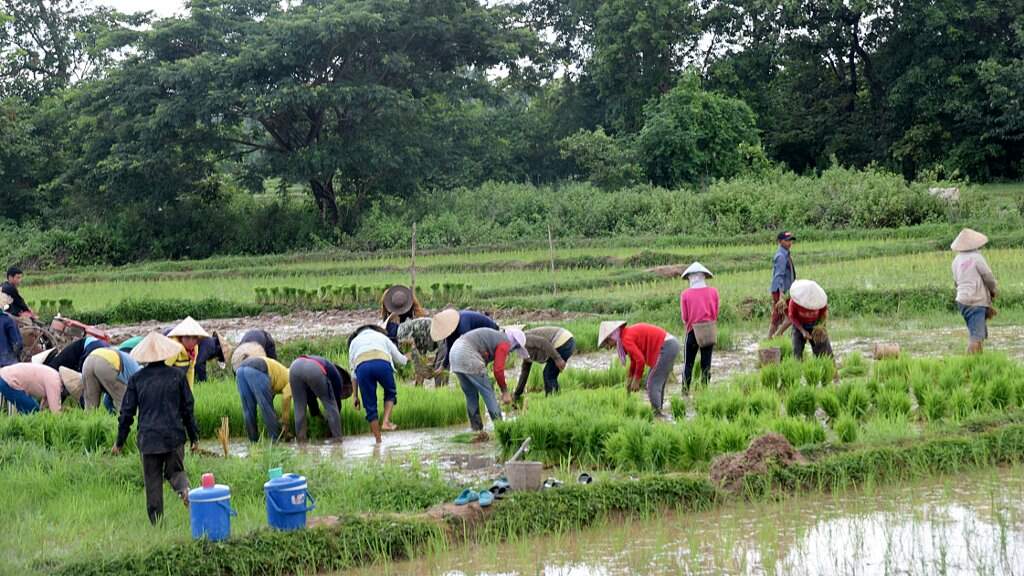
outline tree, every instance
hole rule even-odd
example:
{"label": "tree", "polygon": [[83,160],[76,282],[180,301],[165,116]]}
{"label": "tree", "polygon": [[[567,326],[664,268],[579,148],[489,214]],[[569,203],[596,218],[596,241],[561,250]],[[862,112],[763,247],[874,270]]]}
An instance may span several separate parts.
{"label": "tree", "polygon": [[[195,0],[188,16],[161,20],[142,36],[138,54],[102,83],[106,86],[94,91],[95,112],[125,129],[116,146],[104,146],[114,157],[126,150],[145,164],[151,151],[137,144],[152,141],[190,167],[189,181],[210,173],[216,161],[239,161],[252,182],[275,175],[289,182],[305,182],[325,223],[353,231],[359,214],[381,195],[410,196],[433,170],[429,149],[433,146],[430,117],[440,100],[472,98],[487,81],[484,71],[500,64],[515,75],[517,58],[523,55],[531,33],[506,27],[507,11],[484,8],[474,0],[315,0],[284,8],[275,0]],[[189,190],[187,182],[177,178],[179,190]]]}
{"label": "tree", "polygon": [[642,180],[642,169],[636,161],[635,152],[630,143],[621,141],[607,135],[601,126],[592,132],[580,131],[562,140],[560,144],[562,157],[572,159],[583,174],[595,185],[607,190],[620,189],[637,183]]}
{"label": "tree", "polygon": [[672,188],[686,183],[700,183],[706,185],[711,179],[735,177],[746,171],[752,161],[760,163],[763,159],[754,114],[743,101],[702,90],[699,85],[699,79],[692,75],[685,78],[673,89],[646,108],[644,125],[638,136],[639,155],[644,163],[648,178],[656,185]]}

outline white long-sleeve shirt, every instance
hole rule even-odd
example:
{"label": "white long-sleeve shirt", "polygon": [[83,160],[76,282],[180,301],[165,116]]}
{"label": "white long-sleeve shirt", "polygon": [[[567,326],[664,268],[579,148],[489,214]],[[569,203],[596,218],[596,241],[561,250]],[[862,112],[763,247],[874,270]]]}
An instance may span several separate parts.
{"label": "white long-sleeve shirt", "polygon": [[393,365],[405,366],[407,359],[387,336],[371,329],[367,329],[360,333],[349,345],[349,362],[350,370],[354,372],[361,363],[372,360],[386,360]]}

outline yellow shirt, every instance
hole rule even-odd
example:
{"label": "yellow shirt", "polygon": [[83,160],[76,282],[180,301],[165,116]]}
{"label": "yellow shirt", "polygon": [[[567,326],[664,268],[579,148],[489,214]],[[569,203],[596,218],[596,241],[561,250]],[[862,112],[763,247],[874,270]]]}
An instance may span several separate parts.
{"label": "yellow shirt", "polygon": [[290,388],[288,368],[276,360],[268,358],[264,358],[270,380],[271,389],[275,395],[282,394],[281,413],[280,418],[282,426],[287,428],[289,424],[292,411],[292,392]]}
{"label": "yellow shirt", "polygon": [[194,385],[195,377],[195,358],[191,357],[183,346],[177,357],[167,360],[166,364],[171,367],[186,368],[186,376],[189,387],[192,389]]}
{"label": "yellow shirt", "polygon": [[121,363],[121,358],[116,349],[112,348],[100,348],[90,353],[107,361],[116,371],[120,372],[122,368]]}

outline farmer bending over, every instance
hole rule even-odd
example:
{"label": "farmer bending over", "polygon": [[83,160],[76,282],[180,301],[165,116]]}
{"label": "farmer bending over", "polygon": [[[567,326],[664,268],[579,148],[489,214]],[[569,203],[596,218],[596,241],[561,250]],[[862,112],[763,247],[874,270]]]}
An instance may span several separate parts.
{"label": "farmer bending over", "polygon": [[505,366],[508,353],[514,350],[524,359],[529,358],[525,348],[526,336],[523,331],[515,328],[506,328],[504,332],[490,328],[479,328],[469,332],[456,340],[451,350],[451,370],[458,378],[467,403],[467,413],[473,431],[483,432],[483,424],[479,409],[479,399],[481,395],[492,421],[502,420],[502,413],[492,385],[487,376],[487,365],[493,363],[493,374],[502,393],[502,403],[509,404],[512,400],[506,383]]}
{"label": "farmer bending over", "polygon": [[794,282],[790,291],[790,302],[788,308],[788,315],[793,327],[792,341],[794,358],[799,361],[803,359],[805,345],[809,340],[815,358],[824,356],[833,357],[833,353],[826,325],[828,315],[827,296],[825,292],[816,282],[809,280],[799,280]]}
{"label": "farmer bending over", "polygon": [[[403,367],[408,361],[389,338],[385,330],[375,325],[364,325],[357,329],[349,338],[349,364],[353,371],[359,392],[354,398],[354,406],[358,411],[361,397],[366,410],[366,417],[377,444],[382,443],[381,430],[391,431],[397,428],[390,420],[392,411],[397,401],[397,390],[394,378],[395,363]],[[384,389],[384,410],[382,423],[378,421],[377,400],[377,388],[378,384]]]}
{"label": "farmer bending over", "polygon": [[0,368],[0,395],[14,406],[21,415],[40,411],[41,403],[45,402],[46,408],[55,413],[61,412],[63,398],[71,395],[76,403],[80,400],[82,392],[81,374],[63,367],[59,371],[41,364],[31,363],[18,363]]}
{"label": "farmer bending over", "polygon": [[640,323],[628,326],[622,321],[604,321],[599,326],[598,347],[613,346],[617,349],[619,361],[625,364],[629,357],[629,374],[626,385],[629,392],[638,391],[645,369],[649,367],[646,385],[648,395],[655,417],[663,417],[662,408],[666,383],[672,373],[674,362],[680,351],[680,346],[677,339],[660,327],[648,324]]}
{"label": "farmer bending over", "polygon": [[[288,428],[292,410],[292,392],[289,381],[289,369],[274,359],[253,356],[242,362],[236,369],[236,382],[242,405],[244,421],[248,439],[253,442],[259,441],[259,431],[257,415],[257,407],[263,418],[265,427],[269,438],[274,441],[288,435]],[[273,401],[276,394],[282,395],[280,420],[275,411]]]}
{"label": "farmer bending over", "polygon": [[526,338],[525,347],[530,357],[523,362],[519,379],[512,401],[518,402],[525,392],[531,371],[533,363],[545,363],[543,374],[545,396],[559,391],[558,377],[565,368],[567,362],[575,351],[576,346],[573,334],[566,329],[556,326],[531,328],[525,332]]}

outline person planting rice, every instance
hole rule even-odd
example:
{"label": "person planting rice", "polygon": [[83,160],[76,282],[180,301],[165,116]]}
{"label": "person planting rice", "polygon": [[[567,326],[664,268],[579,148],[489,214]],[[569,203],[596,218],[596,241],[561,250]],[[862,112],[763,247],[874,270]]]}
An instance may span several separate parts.
{"label": "person planting rice", "polygon": [[293,398],[294,419],[297,439],[304,444],[308,438],[308,428],[306,418],[307,405],[312,416],[320,415],[320,408],[317,404],[317,398],[322,404],[322,408],[325,412],[332,439],[340,440],[342,436],[340,414],[341,400],[352,394],[353,385],[349,373],[345,370],[323,357],[302,355],[289,366],[289,383]]}
{"label": "person planting rice", "polygon": [[502,393],[502,403],[507,404],[512,403],[505,377],[505,367],[508,354],[513,350],[524,359],[530,358],[525,348],[526,336],[523,331],[515,328],[508,328],[503,331],[491,328],[478,328],[468,332],[456,340],[451,349],[451,367],[458,379],[467,402],[467,414],[473,431],[483,432],[483,425],[479,408],[479,398],[482,396],[492,422],[502,420],[501,408],[495,395],[493,386],[487,375],[487,366],[491,363],[494,377]]}
{"label": "person planting rice", "polygon": [[525,392],[533,363],[545,363],[543,374],[545,396],[559,391],[558,377],[565,368],[567,362],[576,350],[576,344],[573,334],[566,329],[556,326],[533,328],[525,332],[526,338],[525,347],[530,357],[523,362],[518,383],[513,396],[513,401],[518,402]]}
{"label": "person planting rice", "polygon": [[[375,325],[364,325],[357,329],[349,338],[349,364],[352,369],[359,392],[353,402],[358,411],[360,404],[360,396],[367,415],[365,416],[377,443],[381,443],[381,429],[391,431],[397,428],[390,420],[393,408],[397,402],[397,390],[394,377],[395,363],[403,367],[408,361],[388,336],[385,330]],[[383,423],[378,420],[377,397],[377,388],[378,384],[384,389],[384,404]]]}
{"label": "person planting rice", "polygon": [[[269,439],[274,442],[286,435],[292,410],[292,392],[289,380],[289,369],[276,360],[252,355],[244,361],[236,368],[236,383],[241,400],[244,422],[248,439],[252,442],[259,441],[259,431],[257,415],[257,407],[262,416]],[[275,412],[274,403],[274,395],[282,395],[280,420]]]}
{"label": "person planting rice", "polygon": [[16,363],[0,368],[0,395],[13,405],[21,415],[40,411],[41,403],[45,402],[46,408],[55,414],[61,412],[63,399],[70,395],[76,403],[80,401],[82,390],[81,375],[77,372],[63,367],[59,370],[37,363]]}
{"label": "person planting rice", "polygon": [[629,357],[629,371],[626,385],[629,392],[634,392],[640,389],[640,382],[646,367],[650,367],[648,374],[646,386],[649,399],[656,417],[663,417],[662,409],[665,387],[668,379],[672,374],[673,364],[681,348],[677,339],[660,327],[648,324],[640,323],[628,327],[624,321],[604,321],[599,326],[598,347],[613,346],[617,349],[619,361],[625,364]]}
{"label": "person planting rice", "polygon": [[956,289],[956,300],[958,308],[965,321],[969,333],[968,354],[975,354],[983,351],[983,344],[987,337],[987,320],[995,316],[996,311],[992,304],[997,295],[997,283],[992,271],[980,250],[989,240],[986,235],[965,227],[951,244],[951,249],[957,253],[952,263],[952,271]]}
{"label": "person planting rice", "polygon": [[276,343],[271,334],[265,330],[257,329],[245,331],[239,343],[239,348],[243,345],[250,344],[258,345],[263,352],[262,356],[277,360]]}
{"label": "person planting rice", "polygon": [[17,363],[23,350],[24,344],[15,320],[7,311],[12,301],[11,297],[5,293],[0,292],[0,336],[0,367],[6,366]]}
{"label": "person planting rice", "polygon": [[790,251],[796,238],[792,232],[784,231],[777,235],[778,248],[773,258],[773,269],[770,290],[772,301],[771,319],[768,338],[772,338],[784,330],[783,323],[786,317],[785,308],[779,303],[783,301],[783,296],[788,293],[796,277],[795,268]]}
{"label": "person planting rice", "polygon": [[232,353],[230,364],[232,370],[236,372],[239,366],[248,359],[253,357],[266,358],[267,355],[263,347],[254,342],[248,342],[239,345]]}
{"label": "person planting rice", "polygon": [[163,479],[168,481],[188,508],[189,481],[184,468],[184,444],[187,437],[193,452],[198,452],[198,431],[194,413],[194,402],[192,392],[185,375],[182,371],[169,365],[181,353],[182,345],[158,332],[151,332],[132,350],[131,357],[143,367],[129,379],[125,392],[120,413],[117,438],[111,452],[116,455],[121,454],[136,415],[138,414],[137,446],[141,456],[148,517],[153,525],[163,515]]}
{"label": "person planting rice", "polygon": [[790,299],[788,307],[788,315],[793,327],[792,341],[793,345],[793,355],[798,361],[802,360],[806,343],[810,341],[813,355],[817,357],[827,356],[832,358],[833,352],[827,330],[828,307],[826,293],[816,282],[809,280],[796,280],[790,290]]}
{"label": "person planting rice", "polygon": [[101,394],[106,393],[110,399],[108,409],[114,413],[120,413],[122,403],[127,384],[131,377],[140,370],[140,366],[129,354],[114,348],[106,347],[93,350],[83,363],[84,409],[93,409],[99,407]]}
{"label": "person planting rice", "polygon": [[381,303],[381,320],[385,322],[387,335],[397,346],[399,342],[398,335],[399,326],[411,319],[425,317],[427,314],[410,288],[402,285],[393,285],[386,290],[382,296]]}
{"label": "person planting rice", "polygon": [[439,348],[437,343],[431,338],[430,333],[432,321],[430,318],[415,318],[402,323],[398,328],[397,337],[399,348],[403,353],[411,357],[414,369],[415,385],[420,387],[426,378],[433,378],[435,387],[440,386],[442,382],[447,382],[447,376],[442,369],[435,369],[436,358]]}
{"label": "person planting rice", "polygon": [[226,363],[231,354],[230,346],[221,337],[215,330],[210,337],[201,339],[198,344],[195,362],[195,381],[200,382],[208,381],[207,363],[212,360],[216,360],[222,363]]}
{"label": "person planting rice", "polygon": [[713,350],[717,339],[717,323],[719,311],[719,295],[716,288],[707,286],[706,279],[714,277],[712,273],[699,262],[694,262],[682,273],[682,278],[689,282],[689,287],[680,294],[681,317],[686,333],[684,348],[684,384],[686,391],[690,388],[693,369],[699,351],[700,357],[700,375],[704,385],[709,382]]}
{"label": "person planting rice", "polygon": [[460,311],[452,308],[448,308],[440,312],[433,317],[430,329],[431,338],[436,342],[444,341],[438,352],[435,362],[435,369],[450,368],[449,354],[456,340],[463,335],[478,328],[488,328],[499,331],[498,325],[489,317],[484,314],[469,310]]}
{"label": "person planting rice", "polygon": [[211,336],[189,315],[171,330],[167,332],[166,336],[178,342],[182,348],[177,357],[169,361],[169,365],[182,370],[185,374],[190,387],[194,386],[196,375],[196,367],[199,356],[199,345],[202,340]]}
{"label": "person planting rice", "polygon": [[54,349],[41,352],[33,357],[33,362],[39,362],[56,370],[63,367],[79,372],[83,372],[85,359],[95,350],[108,347],[108,343],[103,340],[89,336],[76,340],[56,353]]}

